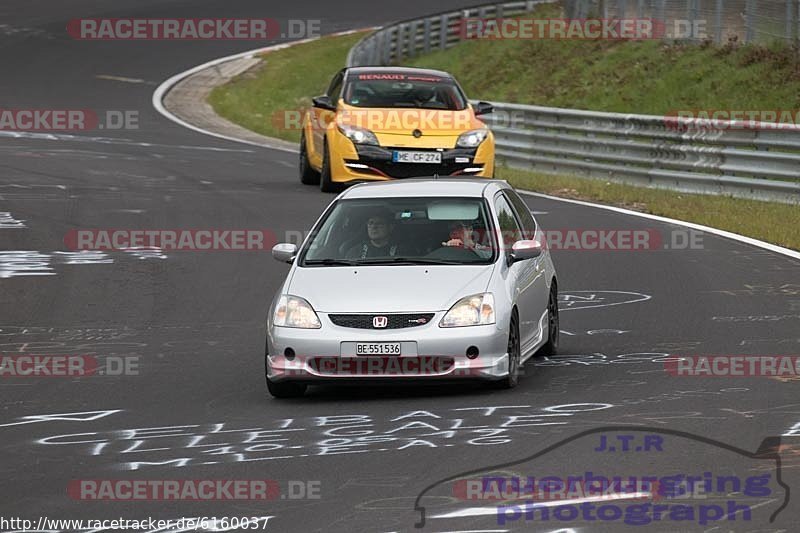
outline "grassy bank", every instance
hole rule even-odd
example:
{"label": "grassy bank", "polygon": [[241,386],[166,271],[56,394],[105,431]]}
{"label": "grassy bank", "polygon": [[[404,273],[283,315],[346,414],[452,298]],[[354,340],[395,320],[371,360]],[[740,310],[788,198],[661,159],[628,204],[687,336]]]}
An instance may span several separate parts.
{"label": "grassy bank", "polygon": [[293,112],[311,106],[311,97],[324,93],[333,75],[344,66],[348,51],[364,34],[360,33],[349,35],[325,38],[265,54],[263,62],[257,67],[238,77],[228,84],[215,89],[208,100],[218,114],[257,133],[290,141],[299,141],[300,130],[292,127],[296,114],[283,115],[287,111]]}
{"label": "grassy bank", "polygon": [[[765,62],[757,62],[744,69],[749,75],[735,74],[735,62],[756,52],[734,48],[724,53],[711,48],[668,47],[655,43],[536,43],[494,41],[465,43],[449,51],[420,58],[414,64],[447,69],[458,76],[472,97],[620,111],[633,109],[656,114],[685,105],[691,108],[800,108],[800,85],[789,79],[767,83],[757,79],[759,72],[769,76],[775,56],[765,52]],[[642,188],[570,176],[556,176],[499,167],[497,174],[517,187],[559,196],[594,201],[711,226],[800,250],[800,207],[722,197],[686,194]],[[310,105],[310,97],[324,92],[332,76],[344,63],[348,51],[360,35],[327,38],[268,54],[261,65],[213,92],[209,100],[219,114],[256,132],[292,141],[300,140],[298,130],[284,128],[272,117]],[[667,83],[675,87],[675,94],[664,88],[648,91],[656,71],[663,72],[659,61],[671,55],[687,78],[676,77]],[[491,46],[512,50],[533,45],[555,48],[546,60],[536,55],[525,59],[519,49],[510,59]],[[560,46],[575,47],[578,54],[596,49],[598,55],[582,59],[590,76],[580,73],[580,57],[553,56]],[[640,56],[637,76],[621,72],[626,61]],[[715,94],[706,81],[706,75],[726,88]],[[721,71],[743,81],[736,91]],[[560,76],[564,84],[564,93],[547,77]],[[621,92],[604,87],[606,81],[625,87]],[[477,49],[484,59],[476,63],[469,49]],[[603,68],[610,69],[612,81],[602,78]],[[492,65],[492,73],[488,77],[484,65]],[[534,75],[530,64],[537,64],[538,74]],[[605,67],[597,67],[592,61],[601,62]],[[788,85],[795,91],[790,98]]]}
{"label": "grassy bank", "polygon": [[[760,45],[710,45],[667,44],[660,41],[562,40],[469,40],[445,51],[437,51],[411,61],[409,65],[446,70],[456,76],[471,98],[591,110],[661,115],[676,110],[799,110],[800,104],[800,55],[786,44]],[[552,6],[543,6],[535,16],[544,18],[561,16],[560,11]]]}

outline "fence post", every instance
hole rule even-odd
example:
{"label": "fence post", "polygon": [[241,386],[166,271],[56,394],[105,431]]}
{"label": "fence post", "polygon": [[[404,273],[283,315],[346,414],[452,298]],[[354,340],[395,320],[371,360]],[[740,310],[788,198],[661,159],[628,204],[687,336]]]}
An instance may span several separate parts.
{"label": "fence post", "polygon": [[793,40],[793,9],[792,0],[786,0],[786,25],[785,32],[786,39],[789,43]]}
{"label": "fence post", "polygon": [[384,45],[383,51],[384,55],[383,60],[383,65],[389,65],[392,61],[392,48],[393,42],[396,43],[397,37],[397,26],[388,29],[386,33],[386,39]]}
{"label": "fence post", "polygon": [[431,39],[431,18],[426,18],[424,22],[424,26],[423,31],[424,32],[423,39],[423,47],[424,53],[428,53],[430,51]]}
{"label": "fence post", "polygon": [[718,44],[721,44],[723,40],[722,15],[723,7],[723,0],[716,0],[715,13],[715,39]]}
{"label": "fence post", "polygon": [[370,65],[381,65],[380,60],[383,43],[385,39],[385,32],[381,31],[372,42],[369,58]]}
{"label": "fence post", "polygon": [[754,13],[753,15],[754,8],[753,4],[754,0],[746,0],[745,9],[745,42],[748,43],[754,40],[755,33],[754,28]]}
{"label": "fence post", "polygon": [[408,57],[413,57],[416,53],[416,36],[418,28],[418,21],[416,20],[411,23],[409,29],[408,46],[407,53]]}
{"label": "fence post", "polygon": [[443,50],[445,49],[447,44],[448,24],[448,15],[441,15],[440,20],[440,29],[439,44],[439,48]]}

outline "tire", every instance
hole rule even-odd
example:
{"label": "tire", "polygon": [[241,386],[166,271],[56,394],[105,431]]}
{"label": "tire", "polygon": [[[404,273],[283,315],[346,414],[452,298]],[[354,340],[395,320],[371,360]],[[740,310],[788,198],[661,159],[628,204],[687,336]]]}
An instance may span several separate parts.
{"label": "tire", "polygon": [[333,183],[331,178],[330,157],[326,139],[323,141],[324,147],[322,168],[320,175],[320,190],[323,192],[330,193],[337,192],[338,188],[337,184]]}
{"label": "tire", "polygon": [[301,183],[308,185],[318,185],[320,181],[320,173],[314,170],[309,163],[308,158],[305,133],[304,130],[301,134],[299,160],[299,174]]}
{"label": "tire", "polygon": [[518,320],[515,312],[511,319],[509,329],[508,351],[509,355],[509,370],[508,375],[495,383],[496,388],[503,389],[511,389],[517,386],[519,379],[520,357],[521,359],[520,346],[520,342]]}
{"label": "tire", "polygon": [[537,354],[540,356],[549,356],[556,355],[558,347],[560,333],[557,286],[553,281],[548,300],[548,340],[540,349]]}
{"label": "tire", "polygon": [[267,387],[270,394],[274,397],[279,399],[296,398],[303,397],[308,385],[291,382],[274,382],[267,378]]}

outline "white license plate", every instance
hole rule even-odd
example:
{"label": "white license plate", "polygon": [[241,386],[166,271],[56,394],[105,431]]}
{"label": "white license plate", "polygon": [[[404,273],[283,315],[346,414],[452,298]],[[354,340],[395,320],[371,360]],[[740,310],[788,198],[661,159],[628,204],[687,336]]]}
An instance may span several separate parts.
{"label": "white license plate", "polygon": [[356,355],[401,355],[401,343],[397,342],[398,343],[356,343]]}
{"label": "white license plate", "polygon": [[404,151],[393,151],[393,162],[410,163],[435,163],[440,164],[442,161],[442,154],[439,152],[426,152]]}

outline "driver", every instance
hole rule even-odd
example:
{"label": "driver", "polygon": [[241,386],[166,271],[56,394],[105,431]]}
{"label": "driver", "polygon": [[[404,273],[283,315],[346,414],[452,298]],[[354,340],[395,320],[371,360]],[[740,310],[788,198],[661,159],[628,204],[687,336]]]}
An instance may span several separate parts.
{"label": "driver", "polygon": [[351,259],[365,259],[370,258],[393,257],[397,255],[398,251],[398,245],[392,242],[392,234],[394,227],[392,222],[393,218],[390,212],[386,210],[376,210],[370,214],[366,222],[367,238],[364,242],[356,244],[349,249],[346,254],[346,258]]}

